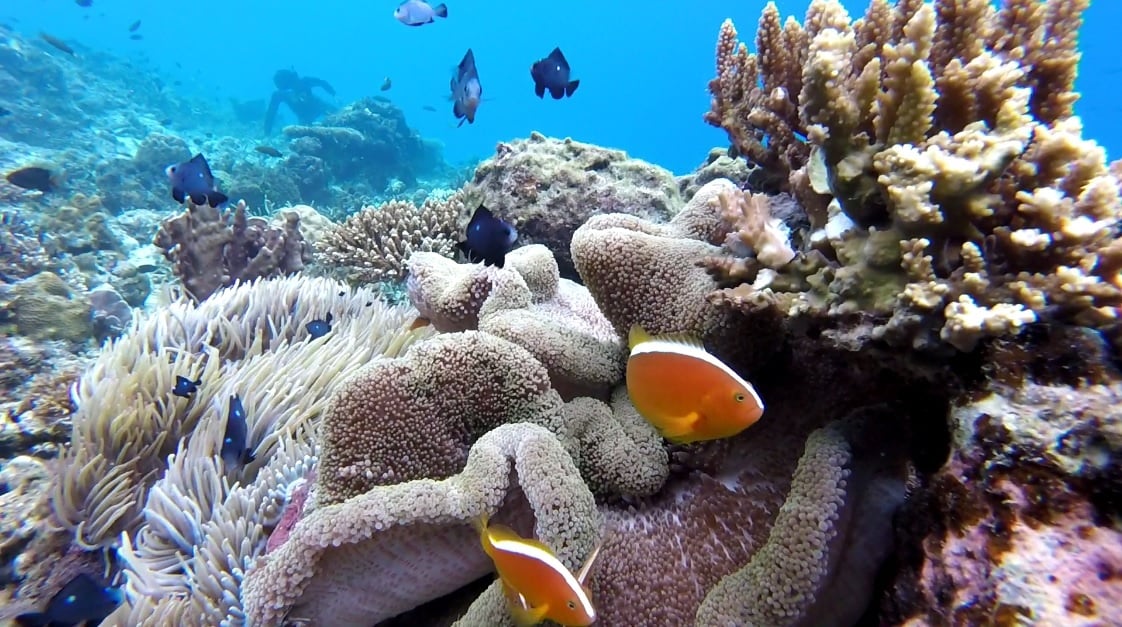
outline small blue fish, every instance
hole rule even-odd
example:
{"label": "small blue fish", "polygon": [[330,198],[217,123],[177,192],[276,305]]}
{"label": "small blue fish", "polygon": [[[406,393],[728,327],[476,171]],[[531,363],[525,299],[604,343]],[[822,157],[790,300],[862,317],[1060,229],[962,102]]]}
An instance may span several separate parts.
{"label": "small blue fish", "polygon": [[223,443],[220,453],[221,458],[230,467],[247,464],[256,459],[251,449],[247,447],[248,430],[245,409],[239,396],[233,394],[230,398],[229,409]]}
{"label": "small blue fish", "polygon": [[201,378],[194,381],[182,376],[177,375],[175,384],[171,394],[184,398],[189,398],[196,392],[198,387],[202,382]]}
{"label": "small blue fish", "polygon": [[318,319],[308,322],[305,327],[309,334],[311,339],[317,339],[325,335],[330,332],[332,328],[331,324],[333,317],[329,311],[323,319]]}
{"label": "small blue fish", "polygon": [[547,57],[539,60],[532,65],[531,73],[535,86],[535,94],[542,99],[547,89],[554,99],[560,99],[566,96],[572,96],[579,85],[579,80],[570,80],[570,67],[559,47],[555,47]]}
{"label": "small blue fish", "polygon": [[433,6],[422,0],[406,0],[394,10],[394,17],[400,22],[408,26],[421,26],[435,21],[434,17],[448,18],[447,6],[443,3]]}
{"label": "small blue fish", "polygon": [[457,126],[461,126],[465,120],[470,124],[474,123],[474,118],[482,96],[482,90],[477,71],[473,51],[469,48],[457,68],[456,74],[451,79],[450,86],[454,103],[453,108],[454,116],[461,121]]}
{"label": "small blue fish", "polygon": [[205,157],[200,153],[188,161],[167,167],[166,172],[172,187],[172,197],[179,203],[183,204],[186,198],[190,198],[192,203],[199,207],[205,203],[214,208],[228,201],[228,197],[217,190],[213,174]]}
{"label": "small blue fish", "polygon": [[122,602],[122,594],[118,588],[102,586],[88,574],[80,573],[73,578],[57,593],[49,601],[45,611],[20,614],[15,620],[17,625],[30,626],[67,626],[83,624],[95,625],[111,613]]}
{"label": "small blue fish", "polygon": [[484,265],[492,265],[502,268],[505,262],[505,256],[512,248],[518,237],[518,233],[514,226],[494,216],[491,211],[481,204],[473,214],[466,231],[466,240],[457,244],[457,248],[464,252],[470,261],[474,262],[478,259],[482,259]]}

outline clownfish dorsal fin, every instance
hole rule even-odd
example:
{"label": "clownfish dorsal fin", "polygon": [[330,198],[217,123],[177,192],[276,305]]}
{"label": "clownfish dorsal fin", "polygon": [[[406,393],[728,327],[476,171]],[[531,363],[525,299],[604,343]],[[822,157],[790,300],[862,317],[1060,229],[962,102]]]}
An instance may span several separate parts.
{"label": "clownfish dorsal fin", "polygon": [[585,584],[593,566],[600,552],[603,545],[602,539],[597,543],[580,568],[576,575],[577,580],[585,590],[587,596],[592,597]]}
{"label": "clownfish dorsal fin", "polygon": [[525,546],[529,546],[554,556],[554,552],[550,547],[535,539],[524,538],[511,528],[501,524],[494,524],[489,527],[488,531],[493,542],[497,543],[506,541],[515,542]]}
{"label": "clownfish dorsal fin", "polygon": [[636,324],[630,327],[628,338],[629,349],[633,349],[640,344],[651,340],[650,336],[640,325]]}

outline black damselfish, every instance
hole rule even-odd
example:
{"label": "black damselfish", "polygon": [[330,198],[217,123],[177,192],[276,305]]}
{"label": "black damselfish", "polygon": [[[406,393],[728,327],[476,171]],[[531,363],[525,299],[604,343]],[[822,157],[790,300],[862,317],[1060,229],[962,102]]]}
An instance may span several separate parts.
{"label": "black damselfish", "polygon": [[217,190],[213,174],[205,157],[200,152],[189,160],[179,164],[168,166],[166,172],[172,187],[172,198],[182,204],[188,197],[197,207],[207,203],[212,207],[216,207],[228,201],[228,197]]}
{"label": "black damselfish", "polygon": [[123,597],[119,589],[103,586],[86,573],[80,573],[68,582],[59,592],[52,596],[44,611],[20,614],[15,619],[15,624],[23,626],[65,626],[85,624],[95,625],[111,613],[121,602]]}
{"label": "black damselfish", "polygon": [[331,324],[333,317],[329,311],[323,319],[318,319],[308,322],[305,327],[309,334],[311,339],[317,339],[325,335],[330,332],[332,328]]}
{"label": "black damselfish", "polygon": [[496,217],[485,206],[480,205],[474,213],[467,228],[465,241],[457,244],[457,248],[464,252],[470,261],[482,260],[485,265],[492,265],[502,268],[505,262],[505,256],[513,247],[518,235],[514,226]]}
{"label": "black damselfish", "polygon": [[535,94],[540,98],[544,97],[544,93],[547,89],[554,99],[560,99],[566,96],[572,96],[578,87],[580,80],[570,80],[570,67],[559,47],[555,47],[548,56],[535,62],[531,68],[531,75],[535,84]]}
{"label": "black damselfish", "polygon": [[228,467],[247,464],[256,458],[251,449],[247,447],[248,429],[245,409],[239,396],[234,395],[230,397],[228,416],[220,456]]}
{"label": "black damselfish", "polygon": [[192,380],[183,376],[177,375],[175,384],[171,394],[184,398],[189,398],[197,391],[198,387],[202,383],[202,379]]}

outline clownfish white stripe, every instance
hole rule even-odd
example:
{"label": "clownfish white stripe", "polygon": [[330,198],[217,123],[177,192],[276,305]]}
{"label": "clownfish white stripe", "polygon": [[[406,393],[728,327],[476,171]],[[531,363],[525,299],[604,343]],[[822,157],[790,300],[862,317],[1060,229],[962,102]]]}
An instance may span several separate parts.
{"label": "clownfish white stripe", "polygon": [[504,552],[511,553],[538,560],[562,576],[566,584],[577,596],[586,615],[595,616],[596,612],[589,597],[586,593],[583,586],[563,563],[550,553],[538,547],[512,540],[492,541],[493,549]]}
{"label": "clownfish white stripe", "polygon": [[681,355],[700,360],[719,369],[725,374],[748,390],[757,406],[763,408],[763,402],[752,385],[741,377],[723,362],[700,346],[682,342],[658,339],[652,339],[637,344],[631,351],[630,355],[667,353]]}

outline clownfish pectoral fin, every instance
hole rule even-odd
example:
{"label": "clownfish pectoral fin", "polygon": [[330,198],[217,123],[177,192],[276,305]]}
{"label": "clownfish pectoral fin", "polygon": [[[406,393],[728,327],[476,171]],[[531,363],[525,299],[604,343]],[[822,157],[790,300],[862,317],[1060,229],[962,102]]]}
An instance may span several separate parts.
{"label": "clownfish pectoral fin", "polygon": [[512,606],[509,608],[512,617],[517,625],[521,627],[527,627],[541,623],[544,619],[549,609],[549,605],[544,605],[536,607],[527,608]]}
{"label": "clownfish pectoral fin", "polygon": [[519,609],[525,611],[530,609],[525,597],[511,586],[507,581],[500,578],[500,580],[504,594],[511,608]]}
{"label": "clownfish pectoral fin", "polygon": [[692,441],[691,436],[694,434],[700,420],[700,415],[696,412],[692,412],[685,416],[677,418],[671,418],[662,420],[662,425],[660,429],[661,435],[666,439],[678,443],[687,443]]}

